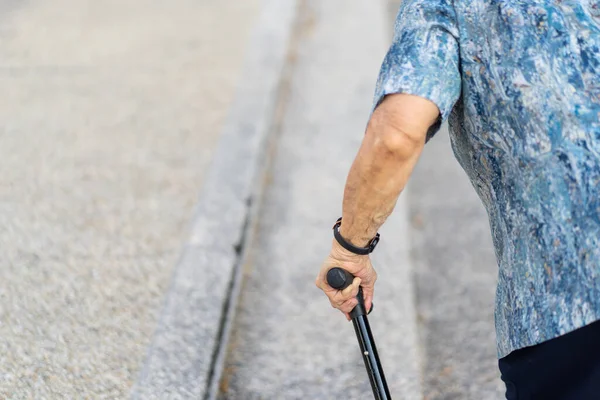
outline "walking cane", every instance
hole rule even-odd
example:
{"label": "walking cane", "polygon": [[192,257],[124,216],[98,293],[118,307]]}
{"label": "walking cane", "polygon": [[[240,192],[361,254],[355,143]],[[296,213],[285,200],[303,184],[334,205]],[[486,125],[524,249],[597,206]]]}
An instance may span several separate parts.
{"label": "walking cane", "polygon": [[[362,286],[357,293],[358,304],[350,313],[351,317],[367,371],[373,392],[374,396],[376,400],[391,400],[391,398],[385,377],[378,355],[374,340],[368,320],[364,302]],[[335,289],[342,290],[349,286],[353,282],[354,276],[347,271],[338,267],[334,267],[327,272],[327,283]]]}

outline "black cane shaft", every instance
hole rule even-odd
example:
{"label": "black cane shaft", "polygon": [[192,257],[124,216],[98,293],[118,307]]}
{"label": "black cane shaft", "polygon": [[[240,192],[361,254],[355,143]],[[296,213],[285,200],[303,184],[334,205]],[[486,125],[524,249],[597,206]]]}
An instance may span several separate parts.
{"label": "black cane shaft", "polygon": [[391,397],[384,374],[370,327],[367,316],[362,315],[352,319],[353,323],[361,351],[363,355],[363,360],[368,373],[371,386],[376,400],[391,400]]}
{"label": "black cane shaft", "polygon": [[[360,288],[357,296],[358,304],[350,313],[363,358],[375,399],[378,400],[391,400],[391,398],[372,333],[370,328],[364,303],[362,288]],[[335,289],[342,290],[351,284],[354,278],[350,273],[341,268],[335,267],[328,271],[327,278],[328,284]]]}

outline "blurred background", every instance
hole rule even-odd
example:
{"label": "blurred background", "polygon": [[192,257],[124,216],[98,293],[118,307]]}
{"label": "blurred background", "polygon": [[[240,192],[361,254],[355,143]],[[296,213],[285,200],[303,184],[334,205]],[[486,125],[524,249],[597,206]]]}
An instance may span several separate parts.
{"label": "blurred background", "polygon": [[[391,38],[399,0],[365,2],[333,0],[185,0],[29,1],[0,1],[0,237],[0,399],[97,399],[146,398],[299,399],[369,398],[370,390],[352,327],[334,311],[312,283],[331,242],[330,226],[340,214],[343,183],[368,119],[377,72]],[[493,315],[496,268],[485,211],[453,156],[445,127],[429,144],[385,233],[376,264],[380,278],[372,324],[393,395],[403,399],[500,399],[503,393],[496,366]],[[254,197],[240,222],[248,235],[228,238],[233,244],[221,258],[237,257],[224,278],[226,289],[199,302],[188,301],[200,323],[169,322],[169,298],[183,297],[176,280],[185,248],[194,247],[189,233],[213,227],[192,222],[204,213],[225,224],[237,213],[228,206],[228,184],[245,179],[246,164],[259,166],[243,188]],[[180,326],[210,340],[196,340],[172,363],[162,365],[157,350],[166,331],[177,346]],[[219,269],[203,249],[190,266],[200,278],[188,286],[219,288],[207,276]],[[257,145],[266,150],[242,149],[224,131],[247,137],[264,132]],[[202,206],[215,188],[223,188],[223,211],[213,212]],[[260,116],[239,111],[262,103]],[[217,158],[234,148],[231,163]],[[183,376],[188,390],[169,376]]]}

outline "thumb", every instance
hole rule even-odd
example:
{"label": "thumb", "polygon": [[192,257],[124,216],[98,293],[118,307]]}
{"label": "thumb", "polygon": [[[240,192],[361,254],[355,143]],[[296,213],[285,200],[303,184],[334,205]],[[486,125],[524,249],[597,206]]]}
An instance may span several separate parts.
{"label": "thumb", "polygon": [[353,280],[352,284],[347,287],[341,292],[344,297],[355,297],[358,293],[362,280],[360,278],[356,277]]}

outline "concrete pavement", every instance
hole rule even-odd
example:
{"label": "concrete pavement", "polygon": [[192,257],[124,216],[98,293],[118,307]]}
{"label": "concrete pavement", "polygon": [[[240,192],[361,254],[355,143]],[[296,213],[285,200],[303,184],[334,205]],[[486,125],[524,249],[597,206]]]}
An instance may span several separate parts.
{"label": "concrete pavement", "polygon": [[[4,96],[0,118],[0,398],[126,398],[143,365],[152,384],[186,381],[175,392],[157,392],[151,384],[137,393],[139,398],[196,398],[205,377],[203,354],[210,355],[212,380],[218,379],[224,350],[228,350],[221,390],[222,399],[365,398],[370,391],[351,325],[330,308],[311,282],[331,239],[330,224],[339,215],[345,174],[359,145],[369,111],[377,71],[389,40],[389,23],[396,11],[398,0],[371,3],[305,0],[288,61],[293,74],[273,120],[253,121],[268,105],[248,117],[248,125],[228,125],[233,139],[248,129],[266,129],[272,121],[275,136],[274,156],[257,225],[245,243],[237,243],[241,228],[224,242],[205,242],[214,225],[243,226],[248,215],[240,210],[240,201],[259,202],[261,197],[248,192],[245,179],[233,209],[219,211],[224,218],[196,220],[189,239],[188,227],[202,182],[214,189],[224,174],[205,174],[234,93],[251,27],[256,24],[260,0],[150,3],[134,0],[95,3],[60,0],[51,4],[36,1],[12,5],[0,20],[0,83]],[[485,213],[450,151],[445,131],[440,133],[429,145],[394,215],[382,230],[383,240],[373,258],[380,277],[371,321],[393,394],[402,399],[499,399],[502,393],[495,362],[492,312],[496,270]],[[228,348],[228,308],[236,304],[208,303],[202,300],[228,284],[235,295],[237,281],[229,281],[236,251],[244,263],[242,291]],[[244,158],[244,170],[234,179],[254,174],[254,165]],[[231,154],[216,161],[216,165],[239,166]],[[257,99],[253,94],[233,107],[243,108]],[[171,280],[175,264],[186,272]],[[155,333],[160,308],[167,312]],[[220,198],[217,191],[209,198],[212,205]],[[154,345],[144,363],[154,333]],[[164,306],[169,281],[172,289]]]}
{"label": "concrete pavement", "polygon": [[[330,248],[332,224],[341,212],[341,197],[346,174],[361,141],[370,110],[374,85],[387,40],[385,2],[378,0],[367,3],[338,0],[305,2],[300,11],[297,45],[288,101],[282,117],[280,134],[254,241],[250,243],[251,255],[244,265],[244,281],[221,388],[223,399],[360,399],[372,396],[352,326],[339,312],[327,306],[327,300],[313,283],[320,264]],[[410,259],[402,240],[408,232],[406,204],[403,199],[382,234],[384,238],[374,258],[383,282],[375,299],[376,309],[370,320],[391,389],[403,400],[421,399],[415,307],[413,301]]]}
{"label": "concrete pavement", "polygon": [[486,212],[465,174],[453,156],[446,126],[428,143],[410,181],[409,199],[411,218],[412,259],[415,265],[415,273],[420,342],[423,350],[423,376],[426,400],[448,400],[452,399],[495,400],[503,398],[503,385],[499,378],[497,363],[493,314],[497,269]]}
{"label": "concrete pavement", "polygon": [[156,325],[157,314],[177,260],[212,151],[233,95],[250,29],[254,25],[259,1],[188,1],[150,2],[138,0],[82,1],[62,0],[50,2],[11,2],[0,18],[0,203],[0,397],[9,399],[126,398],[137,375]]}

